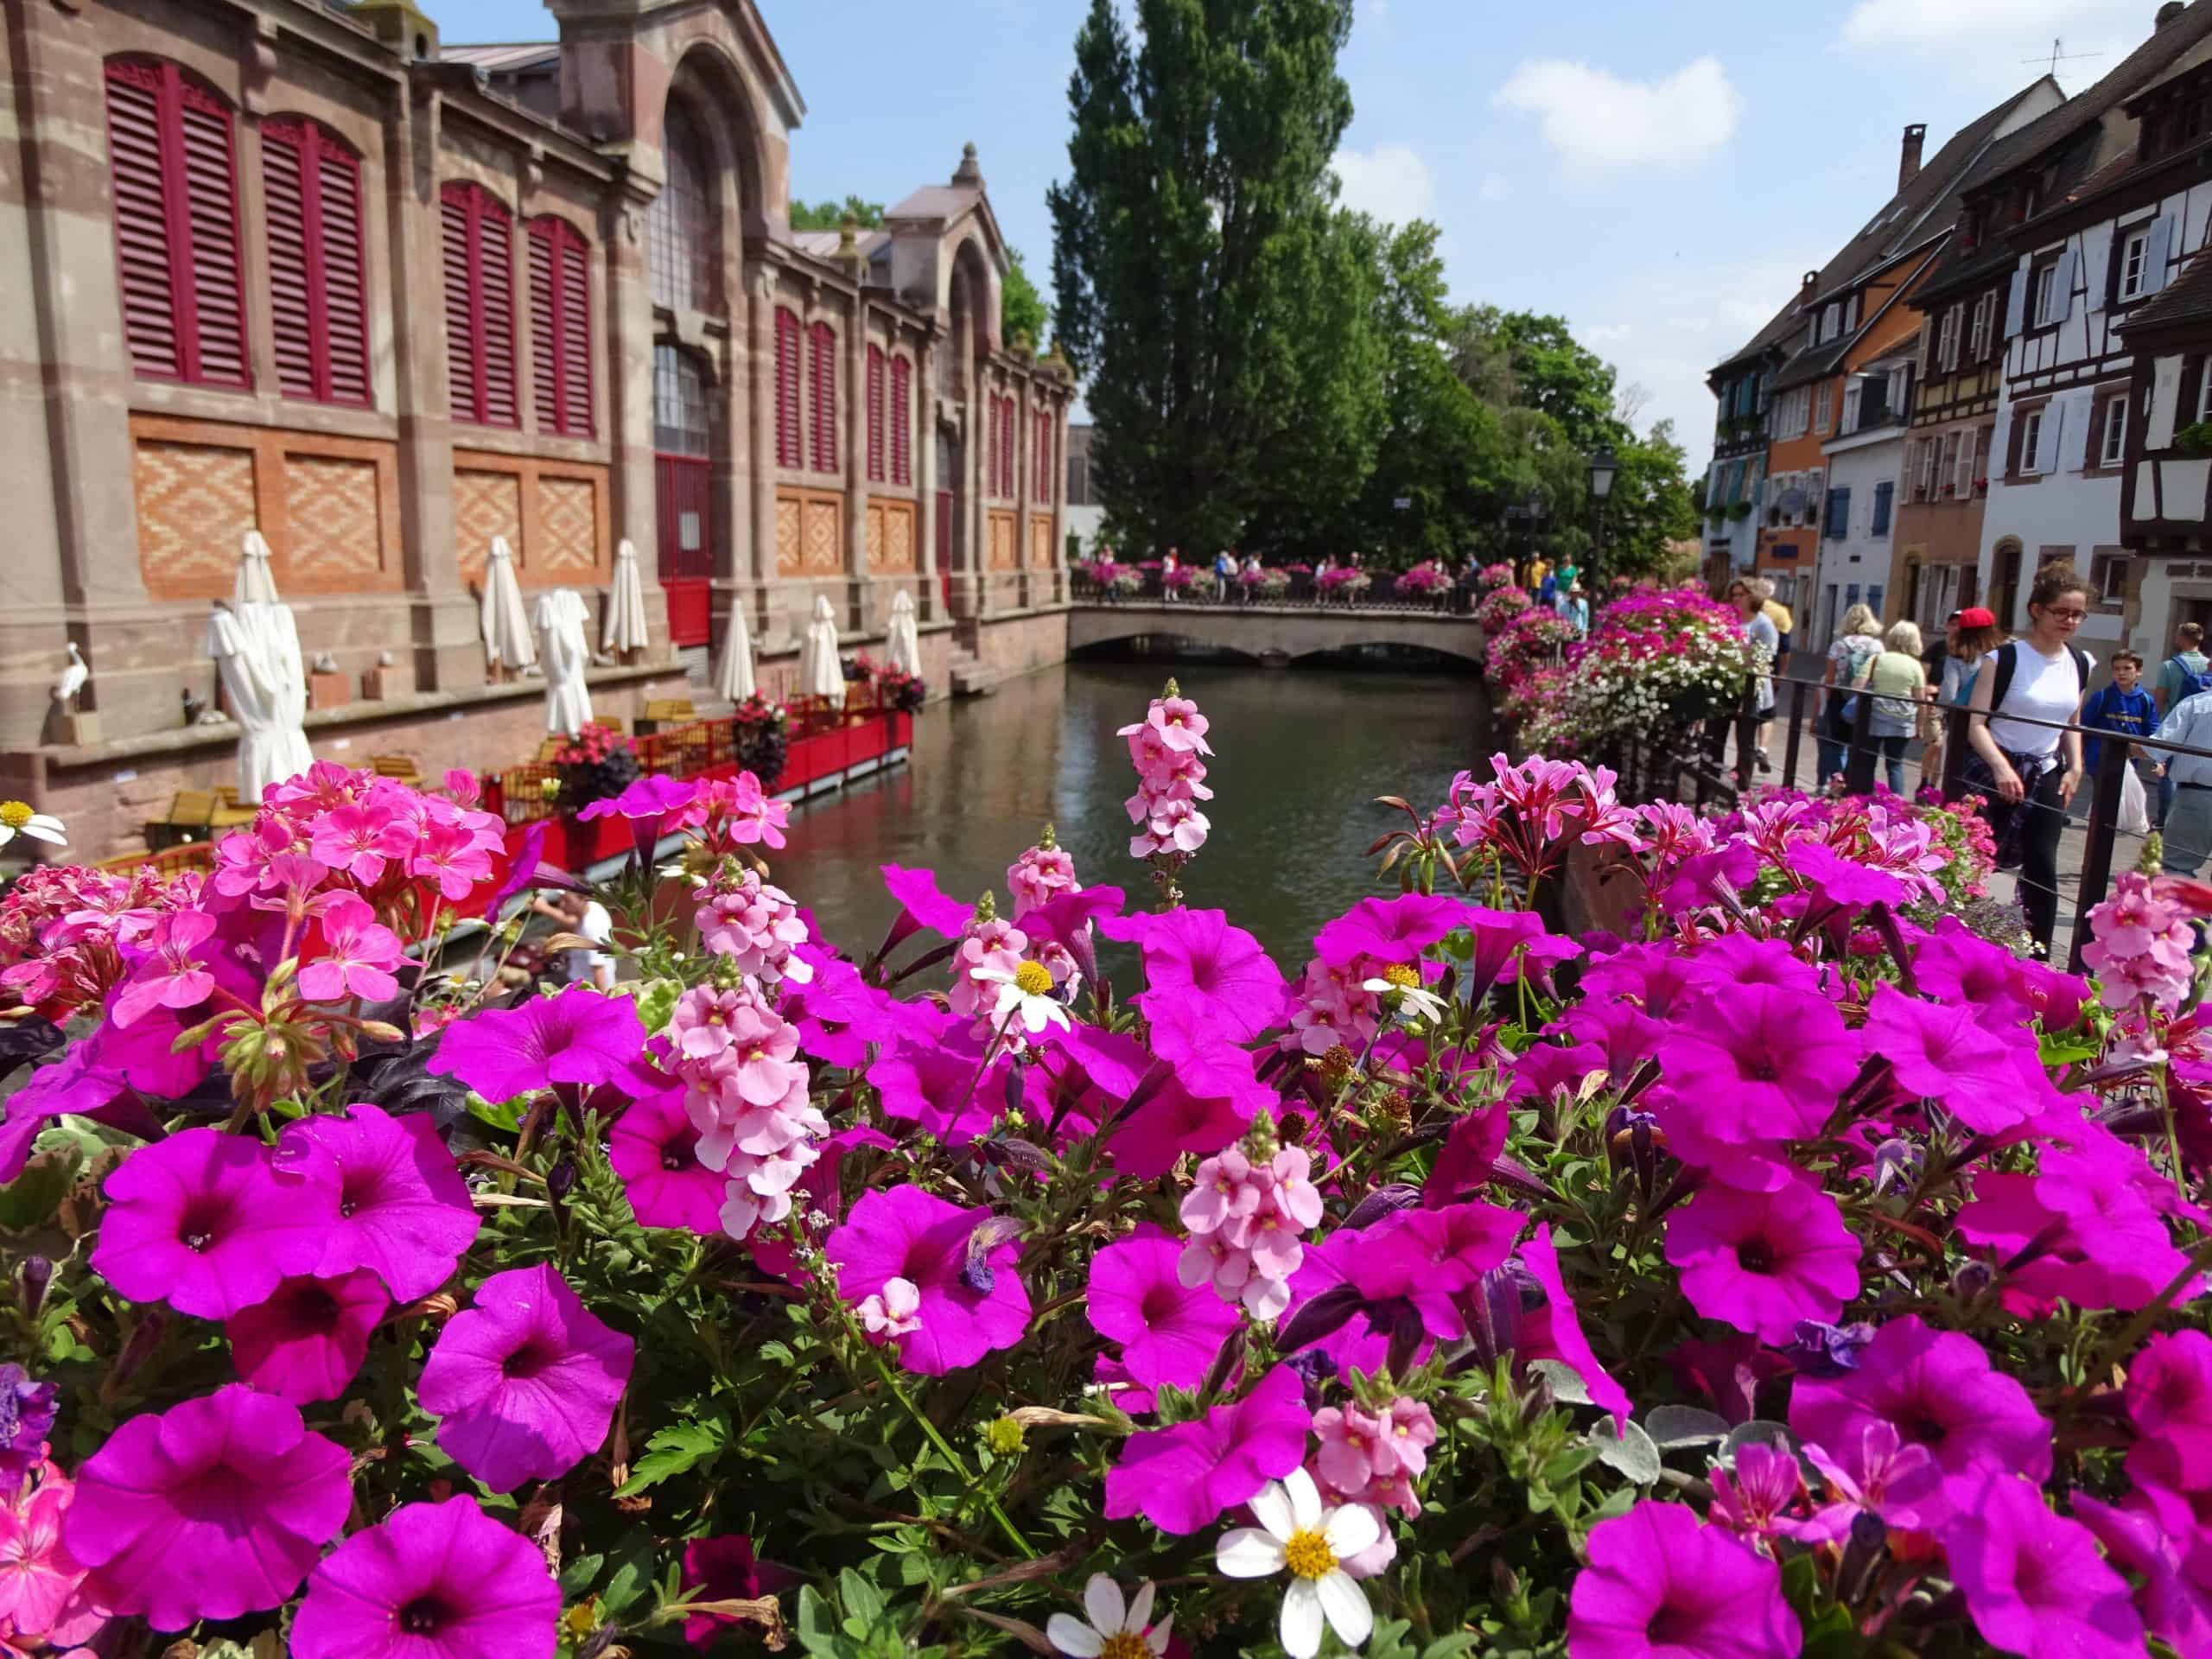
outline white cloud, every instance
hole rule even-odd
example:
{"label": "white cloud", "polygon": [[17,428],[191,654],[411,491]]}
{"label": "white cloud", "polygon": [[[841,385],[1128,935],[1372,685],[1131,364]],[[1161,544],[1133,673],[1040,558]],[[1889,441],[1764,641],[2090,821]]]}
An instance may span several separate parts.
{"label": "white cloud", "polygon": [[[2069,26],[2109,25],[2113,7],[2110,0],[1859,0],[1841,27],[1845,42],[1858,47],[1913,46],[1967,39],[1986,47],[2030,30],[2063,32]],[[2141,7],[2146,26],[2153,6]]]}
{"label": "white cloud", "polygon": [[1340,201],[1346,208],[1367,213],[1385,224],[1402,225],[1415,219],[1433,217],[1434,181],[1427,163],[1408,146],[1382,144],[1365,152],[1346,149],[1338,151],[1332,162],[1341,183]]}
{"label": "white cloud", "polygon": [[1537,115],[1544,139],[1560,154],[1570,175],[1586,178],[1619,170],[1647,167],[1671,172],[1683,171],[1716,153],[1733,136],[1743,104],[1718,60],[1709,55],[1698,58],[1665,79],[1646,82],[1624,79],[1585,64],[1560,60],[1532,60],[1522,64],[1495,97],[1497,105]]}

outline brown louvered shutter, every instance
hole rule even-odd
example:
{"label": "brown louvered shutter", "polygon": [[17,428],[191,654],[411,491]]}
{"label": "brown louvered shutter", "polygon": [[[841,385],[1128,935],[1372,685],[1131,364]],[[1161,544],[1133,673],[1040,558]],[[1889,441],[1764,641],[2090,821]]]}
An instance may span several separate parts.
{"label": "brown louvered shutter", "polygon": [[1049,502],[1052,495],[1052,424],[1050,411],[1041,410],[1036,412],[1033,494],[1039,502]]}
{"label": "brown louvered shutter", "polygon": [[803,465],[802,434],[800,411],[800,325],[795,314],[787,308],[779,308],[776,315],[776,404],[778,466],[795,471]]}
{"label": "brown louvered shutter", "polygon": [[468,186],[448,182],[442,192],[443,280],[451,413],[455,421],[480,422],[479,364],[472,296],[472,242]]}
{"label": "brown louvered shutter", "polygon": [[476,259],[481,298],[480,339],[482,351],[483,423],[512,428],[519,425],[512,223],[504,207],[480,188],[476,193]]}
{"label": "brown louvered shutter", "polygon": [[1010,396],[1004,399],[1004,415],[1001,424],[1002,463],[1001,467],[1001,494],[1011,499],[1016,493],[1016,456],[1018,410],[1015,400]]}
{"label": "brown louvered shutter", "polygon": [[215,94],[180,78],[176,84],[185,202],[190,229],[188,277],[194,310],[196,358],[188,377],[203,383],[244,387],[249,385],[243,277],[231,115]]}
{"label": "brown louvered shutter", "polygon": [[[890,435],[893,482],[900,486],[912,486],[911,440],[914,418],[912,390],[912,369],[909,360],[902,356],[893,359],[891,368],[891,409]],[[949,480],[943,486],[949,487]]]}
{"label": "brown louvered shutter", "polygon": [[867,353],[867,435],[868,438],[867,474],[869,481],[880,482],[886,480],[885,428],[886,371],[884,354],[880,347],[871,343]]}
{"label": "brown louvered shutter", "polygon": [[177,310],[171,282],[170,238],[164,193],[158,67],[125,60],[107,65],[107,117],[114,220],[126,342],[137,374],[169,379],[183,377]]}
{"label": "brown louvered shutter", "polygon": [[285,397],[314,400],[321,396],[317,372],[308,227],[308,209],[302,187],[306,142],[300,120],[289,118],[264,123],[261,131],[268,242],[270,319],[279,384]]}
{"label": "brown louvered shutter", "polygon": [[320,248],[327,381],[325,396],[333,402],[365,406],[372,402],[368,354],[365,278],[366,257],[359,159],[325,132],[316,136],[317,232]]}

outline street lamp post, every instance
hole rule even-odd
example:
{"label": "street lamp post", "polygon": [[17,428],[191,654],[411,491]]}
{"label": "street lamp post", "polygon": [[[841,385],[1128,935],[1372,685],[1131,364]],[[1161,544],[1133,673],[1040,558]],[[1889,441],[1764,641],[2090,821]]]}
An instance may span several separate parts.
{"label": "street lamp post", "polygon": [[1588,457],[1590,493],[1597,504],[1597,531],[1592,561],[1593,582],[1598,571],[1602,566],[1605,546],[1605,506],[1618,474],[1618,461],[1610,446],[1604,446]]}

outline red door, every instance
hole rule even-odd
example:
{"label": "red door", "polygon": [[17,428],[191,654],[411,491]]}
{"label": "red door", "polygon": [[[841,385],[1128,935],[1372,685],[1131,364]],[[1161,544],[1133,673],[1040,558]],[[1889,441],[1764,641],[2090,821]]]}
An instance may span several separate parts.
{"label": "red door", "polygon": [[666,593],[671,639],[678,647],[709,644],[711,617],[709,581],[714,568],[709,506],[711,463],[703,458],[663,454],[656,455],[657,508],[659,530],[659,575]]}
{"label": "red door", "polygon": [[951,570],[954,505],[953,493],[949,490],[939,490],[936,502],[936,552],[944,614],[950,615],[951,609]]}

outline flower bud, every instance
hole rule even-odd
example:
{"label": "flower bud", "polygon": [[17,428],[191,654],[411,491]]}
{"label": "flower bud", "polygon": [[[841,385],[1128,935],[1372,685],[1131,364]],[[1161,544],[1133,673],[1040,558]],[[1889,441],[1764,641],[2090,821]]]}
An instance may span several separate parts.
{"label": "flower bud", "polygon": [[1002,1457],[1012,1457],[1019,1454],[1025,1449],[1026,1430],[1023,1425],[1010,1415],[1001,1415],[985,1427],[983,1433],[984,1442],[995,1454]]}
{"label": "flower bud", "polygon": [[53,1269],[51,1260],[42,1255],[34,1255],[25,1258],[17,1272],[20,1302],[25,1319],[35,1321],[40,1313],[51,1280]]}

